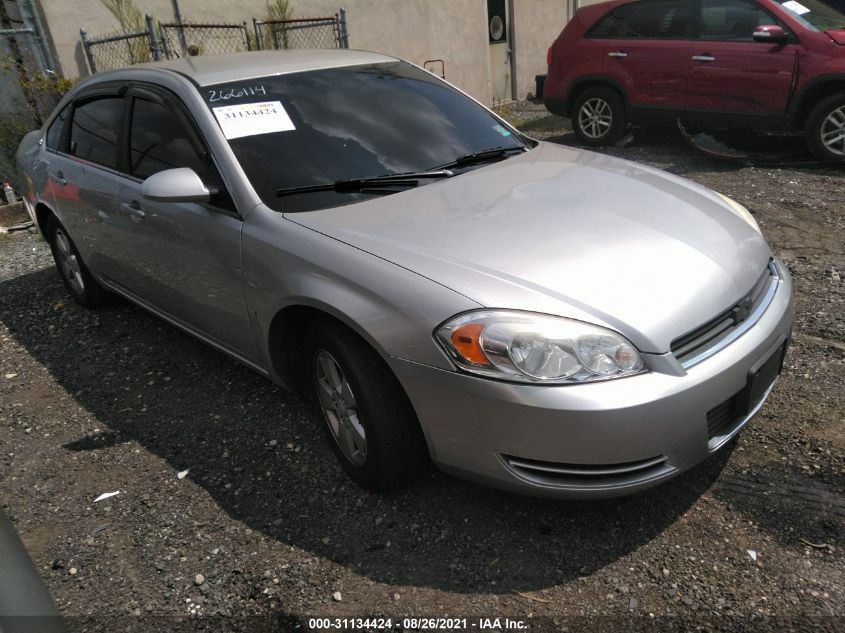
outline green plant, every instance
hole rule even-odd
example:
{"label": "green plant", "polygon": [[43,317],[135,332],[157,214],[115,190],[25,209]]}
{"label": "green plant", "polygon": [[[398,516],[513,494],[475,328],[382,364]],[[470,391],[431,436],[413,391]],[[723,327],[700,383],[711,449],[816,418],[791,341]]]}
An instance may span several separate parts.
{"label": "green plant", "polygon": [[280,24],[276,22],[290,20],[293,11],[292,6],[289,0],[267,0],[265,22],[272,22],[268,26],[269,36],[271,40],[273,48],[288,48],[287,41],[287,25],[283,23]]}
{"label": "green plant", "polygon": [[0,75],[5,75],[11,82],[16,78],[23,98],[11,102],[11,110],[0,110],[0,176],[12,178],[15,172],[15,156],[20,142],[25,134],[31,130],[40,127],[61,98],[70,88],[74,82],[61,76],[51,75],[27,67],[22,61],[11,56],[2,56],[0,60]]}
{"label": "green plant", "polygon": [[[101,0],[102,4],[112,13],[124,33],[138,33],[148,31],[144,13],[134,4],[134,0]],[[144,38],[136,39],[126,40],[130,64],[152,61],[152,57],[148,43]]]}

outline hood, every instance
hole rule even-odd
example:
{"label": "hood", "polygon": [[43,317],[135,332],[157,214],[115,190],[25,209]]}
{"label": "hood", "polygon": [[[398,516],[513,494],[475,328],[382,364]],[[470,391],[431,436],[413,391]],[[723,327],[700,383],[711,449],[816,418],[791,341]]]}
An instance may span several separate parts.
{"label": "hood", "polygon": [[611,327],[626,336],[643,352],[665,353],[673,339],[705,322],[743,297],[758,279],[772,254],[760,234],[710,190],[655,169],[591,152],[542,143],[537,148],[516,157],[411,190],[344,207],[287,215],[291,220],[434,280],[487,307],[526,310],[569,317]]}
{"label": "hood", "polygon": [[825,32],[836,44],[840,45],[845,46],[845,29],[833,29],[825,31]]}

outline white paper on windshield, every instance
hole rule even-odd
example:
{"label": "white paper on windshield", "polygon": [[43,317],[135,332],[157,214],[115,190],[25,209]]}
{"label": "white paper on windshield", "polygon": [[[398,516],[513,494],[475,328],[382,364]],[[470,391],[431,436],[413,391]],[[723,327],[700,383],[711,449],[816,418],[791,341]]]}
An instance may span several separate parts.
{"label": "white paper on windshield", "polygon": [[802,15],[809,12],[811,10],[798,2],[794,0],[788,0],[787,2],[781,3],[783,7],[790,10],[798,15]]}
{"label": "white paper on windshield", "polygon": [[226,139],[233,139],[248,136],[278,132],[291,131],[296,129],[293,123],[280,101],[263,102],[242,104],[212,108],[213,112],[219,123]]}

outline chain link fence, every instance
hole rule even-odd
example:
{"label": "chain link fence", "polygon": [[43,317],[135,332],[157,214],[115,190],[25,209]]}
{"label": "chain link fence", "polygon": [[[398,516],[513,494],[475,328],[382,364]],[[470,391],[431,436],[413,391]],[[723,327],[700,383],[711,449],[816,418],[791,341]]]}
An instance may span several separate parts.
{"label": "chain link fence", "polygon": [[92,73],[98,72],[161,59],[161,48],[153,24],[151,16],[146,15],[147,30],[131,33],[115,33],[90,39],[84,30],[79,31],[88,64]]}
{"label": "chain link fence", "polygon": [[264,50],[275,49],[330,48],[347,48],[349,43],[344,44],[339,16],[323,18],[279,20],[260,21],[254,18],[253,23],[256,41],[259,48]]}
{"label": "chain link fence", "polygon": [[159,23],[159,27],[164,55],[168,59],[190,56],[222,54],[248,51],[254,49],[251,45],[247,23],[237,24],[225,24],[173,22],[171,23]]}
{"label": "chain link fence", "polygon": [[253,30],[249,29],[246,22],[239,24],[222,24],[181,22],[159,22],[156,28],[150,15],[146,16],[147,30],[134,33],[122,33],[90,38],[83,29],[80,34],[89,68],[92,73],[159,59],[173,59],[190,56],[222,54],[255,50],[310,48],[349,48],[345,9],[341,9],[335,16],[271,21],[253,19]]}

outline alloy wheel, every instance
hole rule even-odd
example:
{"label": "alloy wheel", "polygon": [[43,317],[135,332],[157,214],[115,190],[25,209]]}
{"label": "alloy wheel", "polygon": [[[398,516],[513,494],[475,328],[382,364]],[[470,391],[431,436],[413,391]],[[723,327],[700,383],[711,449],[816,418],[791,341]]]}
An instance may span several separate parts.
{"label": "alloy wheel", "polygon": [[822,123],[820,132],[822,142],[826,149],[837,156],[845,156],[845,106],[842,106],[829,113]]}
{"label": "alloy wheel", "polygon": [[360,420],[358,406],[350,385],[334,357],[328,351],[320,350],[315,357],[314,373],[318,398],[327,424],[343,455],[355,466],[364,466],[367,458],[367,443],[365,430]]}
{"label": "alloy wheel", "polygon": [[54,238],[60,266],[62,272],[65,278],[75,291],[80,294],[84,293],[85,286],[79,261],[69,240],[61,229],[56,229]]}
{"label": "alloy wheel", "polygon": [[594,97],[584,102],[581,107],[578,114],[578,124],[583,133],[588,137],[595,140],[599,139],[606,135],[611,128],[613,122],[612,109],[609,103],[601,97]]}

